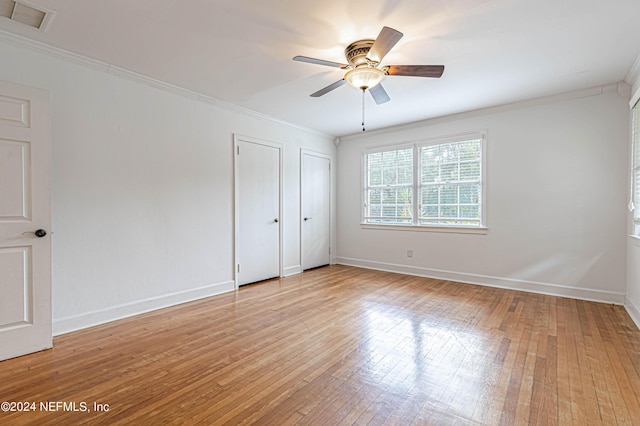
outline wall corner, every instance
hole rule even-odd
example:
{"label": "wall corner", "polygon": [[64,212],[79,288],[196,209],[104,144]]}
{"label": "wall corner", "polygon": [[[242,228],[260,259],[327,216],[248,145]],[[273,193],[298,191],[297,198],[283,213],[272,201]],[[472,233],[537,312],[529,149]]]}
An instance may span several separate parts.
{"label": "wall corner", "polygon": [[624,305],[627,312],[636,326],[640,329],[640,309],[635,305],[631,299],[627,296],[625,299],[625,305]]}

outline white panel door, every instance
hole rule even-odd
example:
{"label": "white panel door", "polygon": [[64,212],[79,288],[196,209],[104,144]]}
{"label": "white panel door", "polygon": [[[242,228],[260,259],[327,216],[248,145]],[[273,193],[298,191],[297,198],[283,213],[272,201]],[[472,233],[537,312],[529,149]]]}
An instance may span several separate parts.
{"label": "white panel door", "polygon": [[238,286],[280,276],[280,147],[271,144],[245,140],[236,138],[236,145],[236,235],[236,279]]}
{"label": "white panel door", "polygon": [[49,348],[52,344],[51,313],[51,252],[49,231],[50,227],[50,164],[51,158],[49,108],[49,92],[4,82],[0,82],[0,360],[6,359]]}
{"label": "white panel door", "polygon": [[301,228],[301,240],[302,268],[304,270],[329,264],[330,258],[330,159],[318,154],[303,151],[301,163],[301,211],[302,215]]}

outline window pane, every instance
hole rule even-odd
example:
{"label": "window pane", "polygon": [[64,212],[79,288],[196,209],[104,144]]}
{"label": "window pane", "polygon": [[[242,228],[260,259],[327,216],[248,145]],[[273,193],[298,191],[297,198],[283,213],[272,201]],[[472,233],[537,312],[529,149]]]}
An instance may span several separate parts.
{"label": "window pane", "polygon": [[478,200],[479,186],[474,184],[475,185],[460,185],[460,204],[477,204]]}
{"label": "window pane", "polygon": [[476,162],[469,162],[460,164],[460,181],[474,181],[480,179],[480,162],[478,161]]}
{"label": "window pane", "polygon": [[375,153],[368,156],[368,167],[369,173],[368,177],[369,185],[380,185],[382,182],[382,171],[381,167],[382,161],[382,153]]}
{"label": "window pane", "polygon": [[441,190],[440,203],[445,204],[458,204],[458,195],[457,186],[447,185],[448,186],[443,186]]}
{"label": "window pane", "polygon": [[458,210],[456,206],[443,206],[445,205],[441,206],[441,217],[446,218],[456,218],[458,215]]}
{"label": "window pane", "polygon": [[369,204],[380,204],[382,199],[381,190],[379,189],[370,189],[368,193],[368,200]]}
{"label": "window pane", "polygon": [[422,194],[422,205],[437,205],[439,202],[439,186],[431,186],[423,189]]}
{"label": "window pane", "polygon": [[482,187],[481,180],[481,168],[482,143],[480,139],[420,147],[420,169],[421,175],[419,179],[421,198],[421,205],[419,221],[422,224],[450,225],[481,226],[480,192]]}
{"label": "window pane", "polygon": [[382,216],[385,217],[395,217],[397,216],[395,206],[394,206],[384,205],[386,206],[382,206]]}
{"label": "window pane", "polygon": [[479,139],[474,141],[470,141],[459,143],[460,161],[480,160],[480,143]]}
{"label": "window pane", "polygon": [[474,206],[460,206],[460,218],[471,219],[477,219],[478,217],[478,206],[476,205]]}
{"label": "window pane", "polygon": [[366,154],[366,163],[367,167],[365,179],[369,186],[365,190],[365,222],[372,223],[411,223],[413,199],[412,193],[413,179],[413,148],[402,149]]}
{"label": "window pane", "polygon": [[454,163],[450,163],[448,164],[443,164],[441,167],[441,181],[447,182],[456,181],[458,180],[458,164]]}
{"label": "window pane", "polygon": [[441,156],[443,162],[452,162],[458,160],[458,144],[452,143],[454,144],[447,144],[437,145],[440,152]]}
{"label": "window pane", "polygon": [[380,153],[379,162],[371,164],[370,173],[374,171],[378,171],[382,173],[382,180],[380,184],[385,185],[412,184],[413,178],[413,157],[411,148],[402,150],[390,151]]}
{"label": "window pane", "polygon": [[421,218],[436,218],[439,216],[438,213],[438,206],[428,205],[430,206],[423,206],[421,214]]}
{"label": "window pane", "polygon": [[439,169],[440,169],[438,164],[433,164],[425,163],[423,158],[422,169],[422,174],[421,179],[422,183],[436,183],[440,181],[439,173]]}

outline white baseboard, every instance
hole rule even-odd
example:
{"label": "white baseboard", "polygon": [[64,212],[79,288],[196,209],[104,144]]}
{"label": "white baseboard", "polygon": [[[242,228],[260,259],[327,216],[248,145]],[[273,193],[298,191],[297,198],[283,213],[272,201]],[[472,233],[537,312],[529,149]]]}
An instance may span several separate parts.
{"label": "white baseboard", "polygon": [[629,315],[638,328],[640,328],[640,309],[632,300],[627,297],[625,301],[625,307]]}
{"label": "white baseboard", "polygon": [[459,282],[535,293],[592,301],[609,303],[621,305],[625,305],[625,294],[600,290],[580,288],[555,284],[537,282],[508,278],[496,277],[442,270],[432,269],[420,267],[341,257],[337,257],[336,262],[340,264],[378,270]]}
{"label": "white baseboard", "polygon": [[233,280],[219,283],[202,287],[132,302],[98,311],[89,312],[74,316],[56,319],[53,320],[53,335],[55,336],[128,317],[208,297],[234,290],[235,289]]}
{"label": "white baseboard", "polygon": [[286,277],[302,273],[302,266],[300,265],[294,265],[296,266],[288,267],[283,269],[283,276]]}

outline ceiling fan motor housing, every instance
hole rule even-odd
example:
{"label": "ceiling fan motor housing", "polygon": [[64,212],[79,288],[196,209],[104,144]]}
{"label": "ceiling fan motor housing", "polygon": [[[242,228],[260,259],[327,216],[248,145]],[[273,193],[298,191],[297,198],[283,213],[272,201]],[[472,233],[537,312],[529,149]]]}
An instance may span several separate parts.
{"label": "ceiling fan motor housing", "polygon": [[359,40],[352,43],[345,49],[345,55],[348,62],[351,68],[355,68],[363,66],[373,66],[377,65],[366,58],[370,50],[373,45],[375,40],[365,39],[363,40]]}

